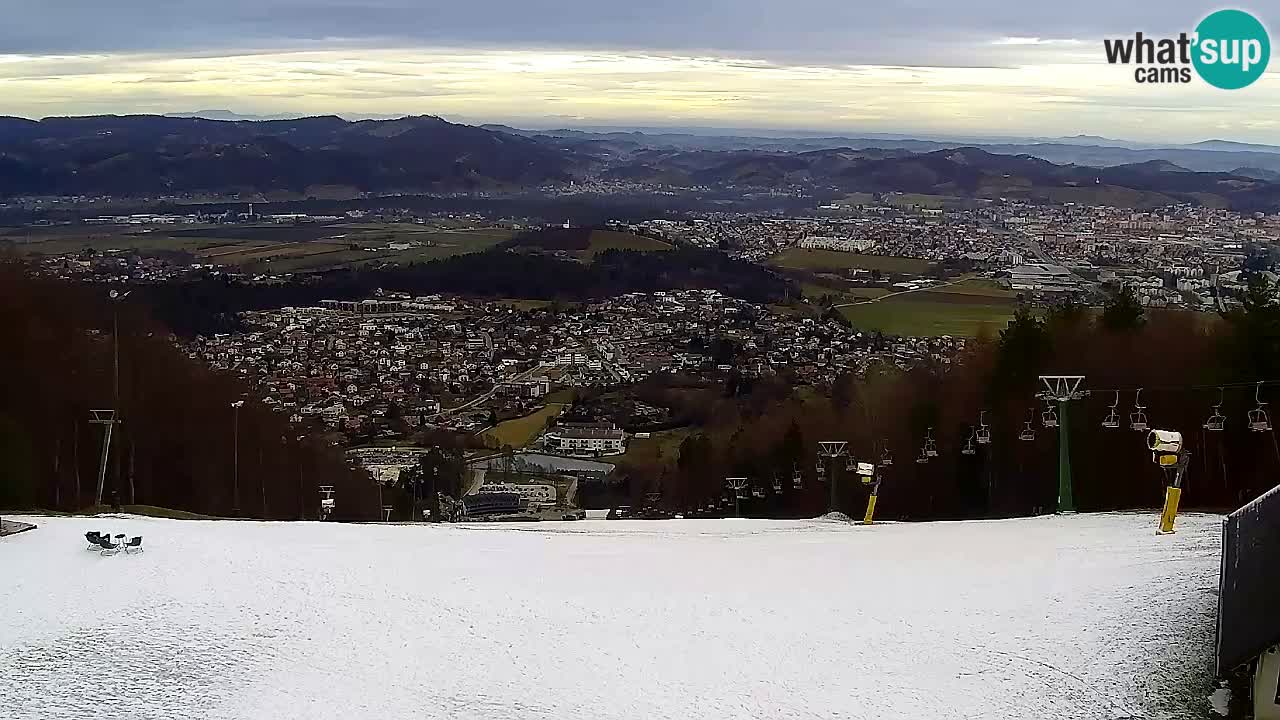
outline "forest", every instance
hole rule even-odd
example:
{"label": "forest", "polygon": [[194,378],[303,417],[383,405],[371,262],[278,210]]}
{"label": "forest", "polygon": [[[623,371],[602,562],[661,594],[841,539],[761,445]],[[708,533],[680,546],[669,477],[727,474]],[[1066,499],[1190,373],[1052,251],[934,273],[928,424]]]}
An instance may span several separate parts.
{"label": "forest", "polygon": [[[1280,482],[1280,450],[1274,432],[1252,432],[1247,413],[1280,393],[1280,304],[1276,288],[1257,274],[1242,307],[1222,316],[1144,310],[1130,293],[1120,293],[1101,313],[1064,302],[1041,317],[1024,307],[997,337],[980,337],[949,365],[921,366],[905,372],[884,365],[861,376],[844,375],[827,394],[805,393],[785,377],[733,378],[718,387],[676,378],[646,383],[639,396],[696,423],[696,430],[661,462],[622,463],[635,504],[660,492],[662,502],[676,509],[693,509],[726,496],[724,477],[745,476],[765,497],[748,496],[741,504],[744,514],[780,517],[814,516],[827,508],[829,489],[816,474],[818,441],[846,441],[854,458],[876,462],[887,449],[895,462],[883,469],[878,512],[884,517],[911,519],[998,517],[1054,512],[1058,488],[1058,429],[1043,427],[1040,374],[1084,375],[1088,396],[1070,403],[1068,421],[1075,503],[1082,512],[1154,507],[1162,503],[1165,474],[1152,463],[1143,433],[1128,429],[1137,402],[1153,428],[1180,430],[1193,454],[1183,496],[1184,508],[1234,509]],[[836,467],[840,510],[860,515],[869,491]],[[993,441],[969,456],[961,452],[981,420],[989,426]],[[927,463],[917,463],[930,428],[939,453]],[[1217,404],[1225,421],[1221,432],[1203,429]],[[1119,428],[1101,426],[1115,404]],[[1030,427],[1035,439],[1018,439]]]}
{"label": "forest", "polygon": [[[784,374],[754,378],[732,375],[723,383],[671,376],[652,377],[627,391],[650,405],[666,407],[689,430],[677,449],[658,457],[624,458],[618,466],[635,504],[657,501],[679,512],[724,498],[724,477],[743,476],[765,491],[742,502],[744,514],[777,517],[813,516],[827,509],[828,486],[815,473],[819,440],[846,441],[855,459],[878,460],[887,452],[896,462],[882,470],[881,517],[905,519],[1001,517],[1054,511],[1058,484],[1058,431],[1043,426],[1040,374],[1084,375],[1088,396],[1070,403],[1062,424],[1068,425],[1076,504],[1082,512],[1159,506],[1166,477],[1152,464],[1143,433],[1129,429],[1129,413],[1144,412],[1152,426],[1183,432],[1193,456],[1182,502],[1187,508],[1232,509],[1273,486],[1280,477],[1280,447],[1273,432],[1250,432],[1246,414],[1280,394],[1280,292],[1259,273],[1253,276],[1243,306],[1221,315],[1144,310],[1130,293],[1121,293],[1100,311],[1065,302],[1041,312],[1024,306],[1002,332],[970,341],[960,357],[903,371],[887,364],[840,377],[830,389],[803,385]],[[237,378],[207,368],[179,351],[166,324],[154,317],[158,295],[137,292],[114,304],[102,300],[102,288],[34,277],[20,264],[0,264],[0,445],[0,508],[82,509],[94,504],[103,426],[90,423],[90,410],[113,407],[112,337],[119,337],[119,415],[106,476],[104,504],[150,505],[220,516],[315,518],[319,485],[336,486],[338,519],[374,519],[383,505],[439,514],[436,492],[459,492],[466,439],[448,435],[418,438],[439,451],[396,486],[380,488],[346,463],[339,446],[289,425],[284,416],[254,402]],[[867,490],[835,466],[840,508],[860,513]],[[980,421],[989,426],[993,442],[962,455]],[[915,462],[930,431],[940,453],[925,464]],[[1226,420],[1220,432],[1202,427],[1216,408]],[[1113,405],[1120,421],[1115,429],[1101,426]]]}
{"label": "forest", "polygon": [[418,295],[449,293],[484,298],[515,298],[577,301],[609,297],[624,293],[679,289],[713,289],[754,302],[773,302],[796,294],[789,281],[763,267],[711,250],[680,248],[669,252],[651,253],[612,249],[601,253],[589,264],[558,258],[547,252],[498,249],[408,265],[326,272],[301,280],[269,284],[244,282],[224,276],[206,276],[194,281],[140,286],[138,292],[163,324],[182,335],[235,331],[238,327],[237,312],[314,304],[323,299],[356,299],[370,297],[380,290]]}
{"label": "forest", "polygon": [[[119,349],[119,421],[114,430],[103,495],[103,505],[147,505],[210,515],[284,519],[317,518],[319,485],[334,485],[337,499],[334,519],[372,519],[378,517],[378,491],[365,474],[348,468],[341,450],[318,437],[299,434],[284,417],[246,397],[247,389],[235,377],[216,373],[179,351],[166,328],[151,318],[145,304],[127,296],[118,303]],[[76,511],[95,504],[104,426],[90,423],[91,410],[113,407],[113,306],[103,299],[103,290],[30,276],[20,264],[0,263],[0,446],[0,508]],[[231,404],[245,399],[238,411]]]}

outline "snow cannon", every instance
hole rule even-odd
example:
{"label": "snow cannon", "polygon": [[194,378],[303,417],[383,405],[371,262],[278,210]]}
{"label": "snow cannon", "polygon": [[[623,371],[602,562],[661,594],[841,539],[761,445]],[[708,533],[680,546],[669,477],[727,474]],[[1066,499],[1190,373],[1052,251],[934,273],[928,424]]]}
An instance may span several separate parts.
{"label": "snow cannon", "polygon": [[1190,453],[1186,452],[1181,433],[1176,431],[1152,429],[1148,434],[1147,444],[1152,453],[1152,461],[1164,470],[1166,475],[1173,470],[1173,480],[1166,489],[1165,502],[1160,521],[1158,534],[1170,534],[1174,532],[1174,523],[1180,499],[1182,480],[1188,465]]}
{"label": "snow cannon", "polygon": [[1183,450],[1183,441],[1181,433],[1176,431],[1164,430],[1151,430],[1148,435],[1147,442],[1149,448],[1154,452],[1178,454]]}

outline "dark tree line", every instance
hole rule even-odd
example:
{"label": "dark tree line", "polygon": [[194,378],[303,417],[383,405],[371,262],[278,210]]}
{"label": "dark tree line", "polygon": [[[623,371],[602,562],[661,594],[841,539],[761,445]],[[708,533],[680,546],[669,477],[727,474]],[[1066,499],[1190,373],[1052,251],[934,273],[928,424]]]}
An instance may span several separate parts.
{"label": "dark tree line", "polygon": [[[236,436],[233,403],[245,395],[245,387],[235,378],[216,373],[179,351],[162,325],[151,319],[144,305],[132,295],[119,303],[119,424],[115,429],[104,489],[104,504],[151,505],[205,514],[271,518],[316,518],[319,485],[336,486],[336,519],[371,519],[377,517],[377,490],[364,473],[349,470],[340,449],[298,431],[281,415],[249,399],[239,411],[238,483],[234,463]],[[20,265],[0,265],[0,431],[0,507],[78,510],[94,504],[103,432],[102,426],[90,424],[90,410],[113,407],[112,308],[103,287],[81,286],[28,276]]]}
{"label": "dark tree line", "polygon": [[333,271],[295,282],[275,284],[250,284],[224,277],[205,277],[194,281],[143,286],[137,289],[164,324],[180,334],[208,334],[238,329],[237,312],[314,304],[323,299],[354,299],[368,297],[381,290],[419,295],[442,293],[494,298],[501,297],[577,301],[606,298],[625,293],[681,289],[712,289],[753,302],[775,302],[788,296],[790,282],[767,269],[712,250],[679,248],[670,251],[650,253],[612,249],[599,254],[590,265],[541,252],[520,252],[498,249],[423,263],[375,269]]}
{"label": "dark tree line", "polygon": [[[1184,507],[1231,509],[1280,483],[1280,451],[1275,432],[1250,432],[1246,413],[1255,406],[1253,381],[1280,380],[1280,304],[1276,289],[1257,276],[1242,308],[1222,316],[1144,310],[1129,293],[1121,293],[1099,314],[1069,303],[1052,308],[1043,319],[1024,308],[997,337],[978,338],[949,366],[924,366],[905,372],[886,367],[840,379],[825,397],[799,392],[783,378],[737,381],[731,391],[679,383],[645,390],[647,398],[698,424],[698,432],[684,440],[677,457],[649,463],[623,463],[635,498],[657,490],[673,508],[693,508],[725,495],[724,477],[746,476],[769,493],[743,502],[744,513],[774,516],[812,515],[826,508],[828,488],[815,474],[818,440],[845,440],[857,459],[876,460],[886,446],[895,460],[885,471],[879,507],[883,516],[918,519],[1024,515],[1055,510],[1058,480],[1058,430],[1043,427],[1040,374],[1080,374],[1094,393],[1071,404],[1069,428],[1076,504],[1082,511],[1157,507],[1163,499],[1164,474],[1151,461],[1143,433],[1128,429],[1137,387],[1151,426],[1182,431],[1193,457],[1183,496]],[[840,475],[840,507],[852,514],[861,512],[867,491],[848,475]],[[984,409],[994,440],[971,456],[960,453]],[[1202,427],[1219,398],[1218,384],[1230,386],[1223,392],[1224,432],[1212,432]],[[940,455],[926,464],[915,463],[930,427]],[[1119,389],[1119,430],[1100,425],[1118,397],[1110,389]],[[1280,407],[1279,384],[1266,387],[1263,398]],[[1029,421],[1035,440],[1018,439]],[[802,488],[792,484],[794,471],[802,474]],[[782,492],[771,492],[776,477]]]}

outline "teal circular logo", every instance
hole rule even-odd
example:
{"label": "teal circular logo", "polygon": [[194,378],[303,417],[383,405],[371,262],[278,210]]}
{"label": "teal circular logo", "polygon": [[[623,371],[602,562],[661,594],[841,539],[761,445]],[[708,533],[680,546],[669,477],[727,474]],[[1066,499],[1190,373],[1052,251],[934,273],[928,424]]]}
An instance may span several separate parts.
{"label": "teal circular logo", "polygon": [[1265,27],[1253,15],[1240,10],[1228,9],[1214,12],[1203,19],[1196,28],[1197,37],[1192,59],[1195,69],[1203,80],[1220,89],[1239,89],[1250,85],[1264,73],[1270,57],[1270,41]]}

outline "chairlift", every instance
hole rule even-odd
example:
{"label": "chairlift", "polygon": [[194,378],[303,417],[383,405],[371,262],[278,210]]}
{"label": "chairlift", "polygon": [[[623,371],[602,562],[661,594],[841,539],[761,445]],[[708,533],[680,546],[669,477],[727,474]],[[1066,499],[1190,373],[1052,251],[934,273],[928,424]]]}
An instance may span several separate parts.
{"label": "chairlift", "polygon": [[976,454],[976,449],[974,445],[974,439],[976,434],[974,429],[971,425],[971,434],[966,440],[961,452],[965,455],[972,455]]}
{"label": "chairlift", "polygon": [[1265,409],[1266,403],[1262,401],[1260,395],[1263,383],[1258,381],[1255,391],[1255,400],[1257,407],[1248,412],[1249,426],[1250,430],[1256,432],[1264,432],[1271,431],[1273,427],[1270,421],[1269,416]]}
{"label": "chairlift", "polygon": [[1219,432],[1224,430],[1225,418],[1220,411],[1223,401],[1224,388],[1220,387],[1220,391],[1219,402],[1213,406],[1213,413],[1204,423],[1203,428],[1208,431]]}
{"label": "chairlift", "polygon": [[1019,435],[1019,441],[1035,441],[1034,418],[1035,412],[1033,407],[1029,411],[1029,419],[1024,423],[1024,427]]}
{"label": "chairlift", "polygon": [[886,446],[882,450],[879,462],[881,467],[888,467],[893,465],[893,456]]}
{"label": "chairlift", "polygon": [[1056,410],[1053,406],[1051,401],[1046,400],[1046,409],[1041,415],[1042,425],[1047,428],[1057,427],[1059,425],[1059,421]]}
{"label": "chairlift", "polygon": [[855,471],[857,467],[857,464],[851,456],[846,461],[845,468],[846,472],[850,472],[851,473]]}
{"label": "chairlift", "polygon": [[753,486],[752,491],[752,496],[757,499],[762,499],[766,497],[766,493],[764,488],[759,486]]}
{"label": "chairlift", "polygon": [[980,411],[979,426],[975,433],[975,438],[978,444],[983,445],[989,445],[991,442],[991,433],[989,427],[985,422],[985,416],[986,410]]}
{"label": "chairlift", "polygon": [[781,493],[783,486],[781,479],[775,475],[773,479],[772,487],[774,493]]}
{"label": "chairlift", "polygon": [[825,465],[821,459],[816,464],[816,474],[820,477],[825,476],[826,470]]}
{"label": "chairlift", "polygon": [[1140,404],[1140,396],[1142,389],[1140,388],[1136,391],[1135,398],[1134,412],[1130,413],[1130,429],[1140,432],[1146,432],[1149,428],[1149,424],[1147,416],[1144,411],[1146,407]]}
{"label": "chairlift", "polygon": [[929,457],[924,449],[922,448],[920,456],[915,459],[918,464],[927,464],[929,461]]}
{"label": "chairlift", "polygon": [[1119,391],[1115,391],[1115,402],[1109,406],[1109,412],[1102,422],[1103,429],[1118,429],[1120,425],[1120,419],[1118,413],[1118,406],[1120,401],[1119,396]]}
{"label": "chairlift", "polygon": [[939,454],[936,448],[936,444],[932,435],[932,426],[927,431],[922,452],[927,458],[938,457]]}
{"label": "chairlift", "polygon": [[796,489],[801,489],[803,486],[803,478],[802,474],[799,470],[795,470],[792,477],[793,487]]}

